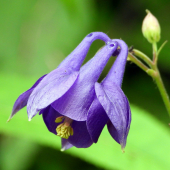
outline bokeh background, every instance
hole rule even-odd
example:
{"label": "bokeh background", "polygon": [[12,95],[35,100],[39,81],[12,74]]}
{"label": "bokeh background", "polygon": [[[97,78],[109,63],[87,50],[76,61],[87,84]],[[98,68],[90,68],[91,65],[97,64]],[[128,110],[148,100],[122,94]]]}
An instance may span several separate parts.
{"label": "bokeh background", "polygon": [[[25,91],[41,76],[56,68],[59,64],[78,44],[88,33],[95,31],[101,31],[106,33],[112,38],[121,38],[127,43],[130,48],[131,45],[152,57],[152,47],[142,35],[141,30],[142,21],[146,14],[144,10],[148,9],[157,17],[160,23],[162,32],[159,46],[166,40],[170,40],[170,0],[140,0],[136,1],[130,0],[126,1],[122,0],[117,1],[113,0],[25,0],[6,1],[0,0],[0,169],[5,170],[48,170],[58,169],[65,170],[80,169],[84,170],[89,169],[98,170],[102,169],[121,170],[165,169],[166,170],[170,169],[170,131],[168,126],[169,118],[155,83],[152,79],[133,63],[128,62],[127,65],[122,88],[130,101],[132,113],[132,122],[124,154],[122,154],[120,147],[110,136],[106,128],[102,133],[98,143],[86,149],[82,149],[72,148],[64,152],[60,152],[60,139],[48,131],[41,117],[37,115],[31,122],[28,122],[26,109],[21,110],[8,124],[6,122],[11,112],[13,104],[18,96]],[[159,55],[159,67],[168,92],[170,93],[170,43],[167,44]],[[104,43],[99,40],[92,44],[86,60],[90,59]],[[102,74],[102,78],[106,75],[113,62],[112,58]]]}

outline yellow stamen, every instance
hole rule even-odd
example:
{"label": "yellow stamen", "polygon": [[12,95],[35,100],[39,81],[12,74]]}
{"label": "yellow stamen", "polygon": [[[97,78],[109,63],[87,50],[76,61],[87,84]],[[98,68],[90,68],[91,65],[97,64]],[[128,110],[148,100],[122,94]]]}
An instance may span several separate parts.
{"label": "yellow stamen", "polygon": [[57,123],[63,122],[62,121],[64,118],[64,116],[59,116],[61,117],[57,117],[55,120],[56,124]]}
{"label": "yellow stamen", "polygon": [[65,122],[65,120],[63,124],[62,122],[61,124],[57,126],[56,130],[57,134],[57,136],[60,136],[62,138],[68,139],[70,135],[71,137],[73,134],[73,128],[71,127],[69,122]]}
{"label": "yellow stamen", "polygon": [[73,133],[73,129],[70,125],[70,134],[72,137]]}

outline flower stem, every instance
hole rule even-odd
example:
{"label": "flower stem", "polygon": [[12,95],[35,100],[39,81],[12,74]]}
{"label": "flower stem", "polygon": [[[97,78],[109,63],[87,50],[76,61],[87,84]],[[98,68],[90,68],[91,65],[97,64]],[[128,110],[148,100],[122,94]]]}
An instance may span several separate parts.
{"label": "flower stem", "polygon": [[128,56],[128,57],[130,60],[131,61],[141,68],[143,71],[147,72],[148,69],[150,69],[146,66],[139,60],[131,53],[129,51]]}
{"label": "flower stem", "polygon": [[[146,55],[140,51],[136,49],[133,49],[131,53],[130,51],[128,56],[130,60],[131,61],[133,62],[143,70],[154,79],[160,92],[162,98],[169,115],[170,117],[170,104],[169,97],[167,93],[161,77],[159,70],[157,66],[158,55],[166,42],[159,48],[161,49],[157,50],[157,44],[155,43],[152,44],[153,50],[153,61]],[[138,57],[151,67],[148,67],[145,65],[139,60],[134,56],[136,56]]]}
{"label": "flower stem", "polygon": [[163,100],[166,108],[168,112],[168,113],[170,117],[170,104],[169,97],[164,86],[161,76],[157,67],[157,65],[155,68],[156,74],[154,78],[155,81],[157,85]]}
{"label": "flower stem", "polygon": [[156,66],[158,57],[157,54],[157,44],[155,43],[152,44],[153,48],[153,62]]}
{"label": "flower stem", "polygon": [[156,83],[161,95],[164,102],[164,103],[170,117],[170,104],[169,97],[166,90],[161,77],[159,70],[157,66],[158,55],[159,53],[157,52],[161,52],[159,51],[161,50],[157,51],[157,44],[155,43],[152,44],[153,50],[153,63],[152,68],[155,72],[156,73],[153,77]]}
{"label": "flower stem", "polygon": [[140,51],[136,49],[133,49],[133,53],[138,57],[148,64],[151,68],[153,64],[149,57]]}

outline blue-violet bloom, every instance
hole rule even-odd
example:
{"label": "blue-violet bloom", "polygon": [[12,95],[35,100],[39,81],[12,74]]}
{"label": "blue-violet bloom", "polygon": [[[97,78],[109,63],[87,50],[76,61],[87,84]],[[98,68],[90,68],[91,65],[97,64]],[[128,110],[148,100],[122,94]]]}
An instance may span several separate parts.
{"label": "blue-violet bloom", "polygon": [[[131,120],[131,115],[128,101],[121,88],[122,81],[125,67],[128,49],[126,44],[121,40],[111,40],[106,34],[99,32],[95,32],[86,36],[83,40],[71,54],[54,70],[48,74],[43,76],[28,90],[19,96],[14,105],[12,113],[9,120],[22,108],[27,105],[28,116],[29,120],[39,112],[43,115],[43,119],[49,131],[61,137],[62,139],[62,150],[66,150],[73,146],[80,148],[85,148],[90,146],[94,143],[96,143],[103,128],[107,124],[110,134],[117,142],[121,144],[123,150],[125,146]],[[92,42],[97,39],[105,41],[106,45],[89,61],[85,65],[81,66]],[[100,75],[110,57],[117,49],[118,45],[121,47],[120,52],[115,62],[107,76],[101,83],[97,83]]]}

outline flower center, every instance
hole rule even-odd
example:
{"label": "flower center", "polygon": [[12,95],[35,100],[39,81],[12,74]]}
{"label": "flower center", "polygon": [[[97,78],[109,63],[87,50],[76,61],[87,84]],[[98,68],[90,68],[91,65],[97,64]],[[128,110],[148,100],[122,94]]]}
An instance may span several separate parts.
{"label": "flower center", "polygon": [[73,134],[73,129],[70,124],[71,124],[73,120],[65,116],[59,116],[61,117],[57,117],[55,121],[57,123],[61,122],[64,118],[64,122],[58,125],[56,129],[57,135],[58,136],[60,136],[62,138],[68,139],[70,135],[71,137]]}

